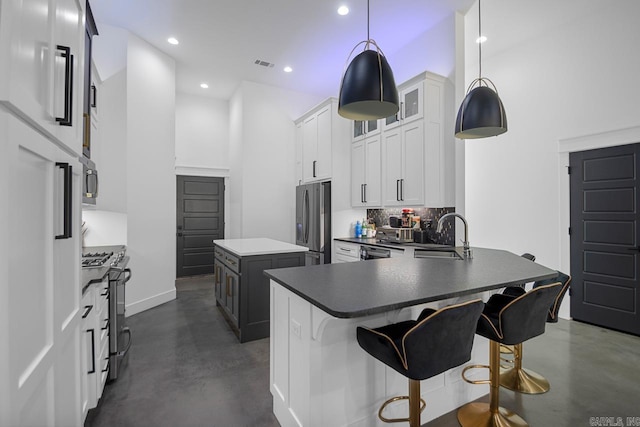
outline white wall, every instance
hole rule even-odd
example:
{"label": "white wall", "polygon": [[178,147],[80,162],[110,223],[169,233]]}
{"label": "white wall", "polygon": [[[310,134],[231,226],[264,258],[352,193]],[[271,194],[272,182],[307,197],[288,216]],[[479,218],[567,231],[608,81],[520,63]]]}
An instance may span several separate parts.
{"label": "white wall", "polygon": [[275,87],[244,81],[230,100],[230,179],[231,203],[229,221],[234,222],[240,219],[241,223],[232,225],[230,238],[243,238],[266,237],[288,242],[295,242],[294,230],[295,216],[295,159],[294,120],[318,98],[314,96],[281,89]]}
{"label": "white wall", "polygon": [[126,69],[122,69],[104,81],[98,88],[97,105],[99,121],[97,130],[92,137],[91,155],[99,174],[99,195],[96,201],[96,209],[125,213],[127,212],[127,165],[130,161],[127,155],[127,104],[126,100],[127,86],[127,74]]}
{"label": "white wall", "polygon": [[201,96],[182,94],[176,94],[176,138],[175,145],[176,167],[192,167],[212,169],[229,169],[229,105],[228,101]]}
{"label": "white wall", "polygon": [[176,256],[176,239],[175,235],[176,219],[175,207],[176,191],[176,181],[174,169],[175,147],[175,61],[131,33],[128,40],[127,65],[127,179],[128,253],[131,257],[130,264],[134,274],[127,288],[127,315],[131,315],[175,298]]}
{"label": "white wall", "polygon": [[[640,2],[631,0],[615,1],[615,7],[605,0],[572,0],[559,3],[549,0],[527,3],[504,0],[495,0],[483,7],[483,29],[489,38],[483,49],[483,74],[496,84],[507,112],[509,131],[500,137],[466,141],[466,212],[470,227],[470,239],[473,245],[506,249],[516,253],[529,252],[535,254],[538,262],[551,268],[567,270],[568,265],[562,265],[561,239],[568,230],[560,228],[560,217],[568,207],[560,203],[560,186],[558,140],[640,125],[637,102],[640,96],[637,78],[640,73],[640,56],[636,55],[640,29],[636,22],[640,12]],[[477,75],[477,47],[473,41],[477,33],[477,5],[465,18],[466,43],[467,83]],[[568,317],[568,302],[566,298],[560,315]]]}

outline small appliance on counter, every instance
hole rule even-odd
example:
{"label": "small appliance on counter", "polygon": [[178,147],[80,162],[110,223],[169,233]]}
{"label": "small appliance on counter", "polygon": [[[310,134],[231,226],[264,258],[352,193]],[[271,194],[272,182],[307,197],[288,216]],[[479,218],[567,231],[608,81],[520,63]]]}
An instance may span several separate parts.
{"label": "small appliance on counter", "polygon": [[424,229],[413,229],[413,242],[416,243],[432,243],[429,238],[428,230]]}
{"label": "small appliance on counter", "polygon": [[384,226],[377,229],[377,236],[379,241],[401,243],[407,243],[415,241],[413,235],[414,229],[412,228],[400,228],[388,227]]}

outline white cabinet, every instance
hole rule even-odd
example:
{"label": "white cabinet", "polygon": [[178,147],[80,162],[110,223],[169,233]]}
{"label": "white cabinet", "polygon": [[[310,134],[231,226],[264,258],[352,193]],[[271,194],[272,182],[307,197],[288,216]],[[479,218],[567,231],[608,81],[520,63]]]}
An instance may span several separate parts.
{"label": "white cabinet", "polygon": [[381,139],[380,134],[376,134],[360,141],[352,143],[351,148],[351,203],[353,207],[380,207],[382,202],[381,191],[382,180],[381,175]]}
{"label": "white cabinet", "polygon": [[82,77],[84,30],[84,1],[74,0],[30,0],[26,1],[1,1],[0,6],[0,55],[4,59],[0,63],[0,100],[10,111],[26,120],[49,138],[76,153],[81,153],[82,135]]}
{"label": "white cabinet", "polygon": [[353,262],[360,261],[360,244],[351,243],[335,240],[334,245],[335,252],[332,263],[336,263]]}
{"label": "white cabinet", "polygon": [[408,83],[405,83],[398,88],[399,90],[400,107],[398,113],[383,120],[384,125],[384,129],[389,129],[414,120],[421,119],[425,113],[423,112],[424,88],[423,81],[414,82],[415,78]]}
{"label": "white cabinet", "polygon": [[332,175],[332,142],[336,136],[335,133],[338,127],[335,122],[340,119],[337,116],[337,100],[330,98],[297,121],[296,126],[301,124],[302,130],[296,132],[296,137],[302,140],[297,144],[302,147],[302,181],[305,183],[330,179]]}
{"label": "white cabinet", "polygon": [[374,120],[362,121],[356,120],[352,122],[352,142],[358,141],[370,136],[380,133],[381,127],[381,120]]}
{"label": "white cabinet", "polygon": [[297,186],[303,183],[303,169],[302,165],[303,161],[302,154],[303,149],[302,144],[303,139],[302,128],[302,123],[296,123],[295,134],[296,147],[295,152],[295,182]]}
{"label": "white cabinet", "polygon": [[385,198],[383,203],[387,206],[399,206],[424,205],[424,190],[425,186],[424,173],[424,126],[422,121],[414,121],[383,132],[384,172],[384,190]]}
{"label": "white cabinet", "polygon": [[384,206],[409,206],[450,207],[454,205],[455,149],[453,136],[445,131],[448,125],[445,115],[453,93],[450,83],[444,78],[430,73],[423,73],[404,84],[401,97],[403,104],[397,120],[387,120],[382,132],[382,155],[383,175],[382,194]]}
{"label": "white cabinet", "polygon": [[81,165],[77,159],[69,155],[10,113],[0,111],[0,191],[3,207],[0,211],[1,242],[0,247],[0,370],[0,425],[81,425],[81,379],[80,286],[79,282],[80,268]]}

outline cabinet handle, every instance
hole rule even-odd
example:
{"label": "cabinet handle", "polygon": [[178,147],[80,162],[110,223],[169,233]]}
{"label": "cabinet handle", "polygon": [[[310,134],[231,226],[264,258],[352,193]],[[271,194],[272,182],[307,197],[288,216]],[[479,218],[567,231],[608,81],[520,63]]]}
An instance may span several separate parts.
{"label": "cabinet handle", "polygon": [[361,203],[364,203],[364,184],[361,184]]}
{"label": "cabinet handle", "polygon": [[312,174],[315,179],[316,176],[316,165],[317,161],[314,160],[313,163],[313,174]]}
{"label": "cabinet handle", "polygon": [[94,329],[88,329],[87,332],[91,334],[91,352],[92,356],[91,358],[92,364],[92,368],[87,373],[87,374],[91,374],[96,372],[95,357],[95,333]]}
{"label": "cabinet handle", "polygon": [[96,198],[98,195],[98,174],[96,170],[91,169],[87,169],[85,173],[85,184],[86,192],[85,196],[87,197]]}
{"label": "cabinet handle", "polygon": [[401,101],[399,111],[401,121],[402,120],[405,118],[404,115],[404,102],[402,102]]}
{"label": "cabinet handle", "polygon": [[400,180],[398,179],[396,183],[397,200],[397,201],[401,201],[400,196]]}
{"label": "cabinet handle", "polygon": [[343,247],[338,248],[342,251],[347,252],[349,252],[350,254],[351,250]]}
{"label": "cabinet handle", "polygon": [[90,103],[90,107],[95,108],[97,107],[97,90],[96,86],[92,84],[91,87],[90,98],[91,96]]}
{"label": "cabinet handle", "polygon": [[100,294],[100,296],[107,297],[109,296],[109,289],[107,288],[105,288],[103,293]]}
{"label": "cabinet handle", "polygon": [[73,92],[73,60],[74,58],[69,47],[61,45],[57,45],[56,49],[63,52],[62,56],[65,60],[65,79],[64,102],[64,117],[56,117],[56,121],[62,126],[72,126],[72,114]]}
{"label": "cabinet handle", "polygon": [[84,311],[82,315],[82,319],[86,318],[91,311],[93,307],[93,305],[88,305],[87,307],[86,305]]}
{"label": "cabinet handle", "polygon": [[364,193],[363,202],[366,203],[367,201],[367,197],[366,190],[367,184],[365,184],[367,183],[363,184],[363,195]]}
{"label": "cabinet handle", "polygon": [[229,281],[231,278],[231,276],[227,276],[226,279],[226,294],[227,296],[231,296],[229,288],[230,288]]}
{"label": "cabinet handle", "polygon": [[107,360],[107,363],[105,368],[103,369],[102,370],[103,373],[108,371],[109,369],[109,364],[110,366],[109,360],[109,356],[108,356],[104,359]]}
{"label": "cabinet handle", "polygon": [[109,323],[110,323],[108,318],[106,319],[105,320],[105,326],[100,329],[102,330],[107,330],[109,327]]}
{"label": "cabinet handle", "polygon": [[83,139],[83,148],[89,148],[90,144],[90,115],[86,113],[83,113],[84,130]]}
{"label": "cabinet handle", "polygon": [[67,163],[56,162],[56,166],[64,170],[64,181],[63,186],[64,190],[63,197],[63,233],[55,236],[55,239],[68,239],[72,237],[72,208],[73,204],[72,193],[72,166]]}

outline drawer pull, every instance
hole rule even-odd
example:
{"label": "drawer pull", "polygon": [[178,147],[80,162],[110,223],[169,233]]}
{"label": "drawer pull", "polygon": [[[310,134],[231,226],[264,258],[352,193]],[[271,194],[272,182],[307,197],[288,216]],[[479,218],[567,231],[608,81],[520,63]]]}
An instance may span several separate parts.
{"label": "drawer pull", "polygon": [[93,307],[93,305],[87,305],[87,307],[86,305],[83,313],[82,316],[83,319],[86,318],[91,311]]}
{"label": "drawer pull", "polygon": [[105,319],[105,326],[100,329],[102,330],[107,330],[109,327],[109,319]]}
{"label": "drawer pull", "polygon": [[94,329],[89,329],[88,328],[87,333],[91,333],[91,351],[92,355],[91,359],[92,363],[92,368],[87,373],[87,374],[91,374],[96,372],[95,367],[96,369],[95,360],[95,334]]}

